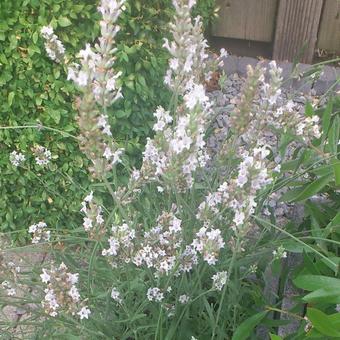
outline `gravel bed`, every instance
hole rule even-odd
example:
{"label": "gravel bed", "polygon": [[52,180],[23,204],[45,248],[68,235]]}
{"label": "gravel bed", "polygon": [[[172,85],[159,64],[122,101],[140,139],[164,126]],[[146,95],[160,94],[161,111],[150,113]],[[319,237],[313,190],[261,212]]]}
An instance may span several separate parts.
{"label": "gravel bed", "polygon": [[[340,91],[340,68],[338,67],[325,66],[321,67],[315,65],[301,64],[297,64],[294,74],[296,78],[292,79],[293,63],[287,62],[277,62],[278,66],[283,69],[282,75],[285,83],[285,87],[293,91],[299,91],[308,94],[311,90],[313,95],[323,95],[332,87],[334,92]],[[228,56],[224,61],[224,71],[229,76],[236,73],[242,76],[246,76],[246,70],[248,63],[254,67],[261,61],[255,58],[246,57]],[[319,71],[315,73],[314,79],[309,79],[303,76],[303,74],[309,73],[319,67]],[[271,61],[262,61],[264,66]]]}

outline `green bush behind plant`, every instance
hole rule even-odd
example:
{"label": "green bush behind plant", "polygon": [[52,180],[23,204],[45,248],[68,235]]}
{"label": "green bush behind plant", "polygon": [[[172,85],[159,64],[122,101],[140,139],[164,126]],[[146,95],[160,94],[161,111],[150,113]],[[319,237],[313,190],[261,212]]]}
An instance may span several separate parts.
{"label": "green bush behind plant", "polygon": [[[76,92],[74,86],[67,81],[63,67],[50,61],[46,55],[40,33],[41,26],[51,24],[65,45],[68,55],[72,56],[88,41],[96,38],[98,31],[96,4],[91,0],[3,0],[0,4],[0,126],[18,126],[39,124],[61,130],[73,135],[77,135],[76,120],[76,111],[72,102]],[[87,159],[80,153],[76,140],[60,133],[45,129],[29,128],[0,130],[0,231],[13,231],[26,228],[32,222],[42,219],[57,228],[68,227],[76,222],[79,203],[83,196],[83,188],[88,188],[90,181],[86,170]],[[142,1],[129,0],[126,5],[127,9],[120,19],[121,31],[118,37],[117,68],[123,72],[122,83],[124,98],[109,111],[114,136],[126,147],[130,162],[136,162],[143,141],[150,132],[153,111],[156,106],[162,104],[168,95],[163,84],[163,76],[166,67],[167,55],[162,46],[172,9],[170,0],[149,0],[146,7]],[[54,159],[49,168],[43,169],[34,165],[34,160],[30,149],[38,143],[51,150]],[[14,150],[21,150],[27,156],[26,168],[15,169],[9,162],[9,154]],[[206,28],[212,16],[214,0],[200,2],[195,13],[204,16]]]}

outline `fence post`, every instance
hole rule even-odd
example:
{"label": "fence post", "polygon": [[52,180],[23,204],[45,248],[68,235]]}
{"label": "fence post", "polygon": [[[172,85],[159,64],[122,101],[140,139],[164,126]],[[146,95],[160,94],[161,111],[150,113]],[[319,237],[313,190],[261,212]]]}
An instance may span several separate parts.
{"label": "fence post", "polygon": [[312,63],[315,48],[323,3],[323,0],[281,0],[279,6],[275,36],[273,58],[277,60],[286,60],[293,61],[296,57],[299,62],[308,63]]}

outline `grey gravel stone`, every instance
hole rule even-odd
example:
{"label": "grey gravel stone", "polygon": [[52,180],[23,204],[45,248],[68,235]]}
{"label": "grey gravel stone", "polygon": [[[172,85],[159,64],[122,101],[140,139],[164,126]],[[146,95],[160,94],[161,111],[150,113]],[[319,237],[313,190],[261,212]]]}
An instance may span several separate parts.
{"label": "grey gravel stone", "polygon": [[[340,78],[340,68],[325,66],[324,71],[320,78],[313,83],[309,78],[303,77],[299,79],[292,79],[293,64],[288,62],[277,62],[278,66],[282,68],[283,84],[283,88],[284,88],[301,92],[305,94],[309,93],[313,88],[316,95],[322,95],[334,84],[334,92],[340,91],[340,82],[336,83],[336,80]],[[224,59],[225,63],[223,69],[228,76],[239,75],[243,77],[247,75],[247,65],[254,67],[259,63],[259,60],[255,58],[245,57],[229,56]],[[302,74],[310,69],[314,66],[305,64],[298,64],[297,68],[298,72]],[[267,68],[270,61],[269,59],[260,61],[262,67]],[[232,89],[226,89],[227,93],[231,93],[235,94]],[[232,86],[228,83],[227,87],[236,87],[236,82]],[[268,72],[265,75],[266,79],[270,78]]]}

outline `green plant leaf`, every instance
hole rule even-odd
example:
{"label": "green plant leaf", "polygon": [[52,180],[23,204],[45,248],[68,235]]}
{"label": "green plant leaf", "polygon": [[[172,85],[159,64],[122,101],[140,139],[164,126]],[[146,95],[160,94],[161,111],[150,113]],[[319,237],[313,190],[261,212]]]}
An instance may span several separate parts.
{"label": "green plant leaf", "polygon": [[297,202],[302,201],[308,198],[313,196],[318,193],[330,182],[333,177],[333,175],[332,174],[328,174],[324,176],[317,179],[310,183],[305,185],[302,187],[287,191],[280,199],[281,201],[288,202]]}
{"label": "green plant leaf", "polygon": [[264,319],[268,312],[269,311],[263,311],[252,316],[241,323],[238,327],[233,335],[232,340],[246,340],[251,334],[254,328]]}
{"label": "green plant leaf", "polygon": [[269,336],[270,334],[270,339],[273,340],[283,340],[280,336],[270,333]]}
{"label": "green plant leaf", "polygon": [[328,225],[326,227],[323,231],[323,238],[329,237],[327,236],[331,233],[332,233],[340,227],[340,212],[338,212]]}
{"label": "green plant leaf", "polygon": [[312,117],[314,114],[314,109],[312,105],[308,100],[305,106],[305,115],[309,117]]}
{"label": "green plant leaf", "polygon": [[15,94],[14,92],[10,92],[8,96],[8,105],[11,106],[12,106],[13,101]]}
{"label": "green plant leaf", "polygon": [[340,186],[340,161],[338,160],[336,160],[333,164],[333,168],[335,180],[335,184],[336,186]]}
{"label": "green plant leaf", "polygon": [[327,136],[331,120],[331,115],[333,108],[333,101],[330,99],[323,113],[322,118],[322,134],[323,132],[322,139],[322,145]]}
{"label": "green plant leaf", "polygon": [[59,17],[58,20],[58,24],[62,27],[66,27],[71,25],[72,24],[70,20],[66,17]]}
{"label": "green plant leaf", "polygon": [[36,44],[38,40],[39,34],[38,36],[38,32],[34,32],[32,36],[32,40],[34,44]]}
{"label": "green plant leaf", "polygon": [[340,299],[339,290],[338,288],[320,288],[310,293],[303,297],[303,300],[307,302],[314,303],[330,303],[335,304],[340,303]]}
{"label": "green plant leaf", "polygon": [[307,317],[315,328],[321,333],[327,336],[336,337],[340,337],[340,330],[337,330],[334,326],[334,324],[331,318],[326,314],[319,310],[315,308],[308,308],[307,311]]}
{"label": "green plant leaf", "polygon": [[299,288],[301,288],[310,291],[316,290],[322,288],[335,288],[340,290],[340,279],[325,276],[321,275],[299,275],[298,277],[293,280],[294,284]]}
{"label": "green plant leaf", "polygon": [[337,154],[337,150],[339,141],[340,133],[340,115],[336,115],[334,119],[333,123],[329,131],[328,138],[329,145],[330,149],[330,151],[335,157],[339,156]]}

